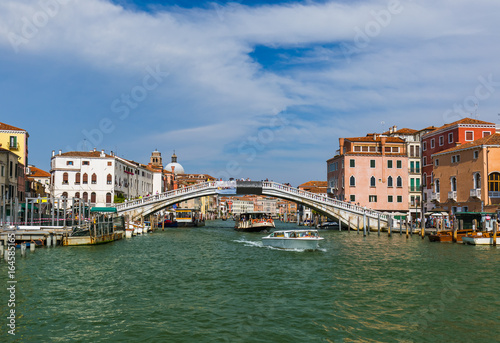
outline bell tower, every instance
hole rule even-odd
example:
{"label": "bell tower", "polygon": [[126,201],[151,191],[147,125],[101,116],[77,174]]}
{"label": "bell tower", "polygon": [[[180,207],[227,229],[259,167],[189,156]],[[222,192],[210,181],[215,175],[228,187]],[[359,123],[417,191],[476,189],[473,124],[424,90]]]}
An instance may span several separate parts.
{"label": "bell tower", "polygon": [[154,152],[153,151],[150,160],[150,164],[154,167],[163,168],[161,153],[156,148]]}

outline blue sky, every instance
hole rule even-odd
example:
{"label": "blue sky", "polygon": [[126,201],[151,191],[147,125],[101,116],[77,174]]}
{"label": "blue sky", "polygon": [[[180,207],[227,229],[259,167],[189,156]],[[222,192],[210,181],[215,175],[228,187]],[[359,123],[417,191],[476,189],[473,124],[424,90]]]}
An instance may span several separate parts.
{"label": "blue sky", "polygon": [[500,38],[500,2],[490,0],[398,1],[216,1],[44,0],[8,0],[0,2],[0,121],[26,129],[30,135],[29,157],[32,164],[49,171],[51,150],[104,149],[146,164],[153,149],[161,150],[166,165],[174,148],[186,172],[211,174],[220,177],[266,178],[295,185],[311,180],[326,180],[326,160],[334,155],[339,138],[385,131],[393,125],[418,129],[431,125],[442,125],[471,115],[483,120],[498,122],[500,110]]}

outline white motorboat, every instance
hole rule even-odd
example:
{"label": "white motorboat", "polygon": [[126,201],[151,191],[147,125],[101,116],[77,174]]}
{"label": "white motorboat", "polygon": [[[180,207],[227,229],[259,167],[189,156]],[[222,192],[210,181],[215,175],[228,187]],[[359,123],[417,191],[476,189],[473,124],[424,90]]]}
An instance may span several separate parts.
{"label": "white motorboat", "polygon": [[489,231],[491,232],[478,232],[474,234],[462,237],[462,241],[464,244],[477,245],[493,245],[493,240],[496,239],[496,244],[500,246],[500,236],[497,234],[495,238],[493,232]]}
{"label": "white motorboat", "polygon": [[262,237],[262,242],[264,246],[268,246],[285,249],[297,249],[314,250],[319,247],[319,242],[325,238],[320,237],[317,230],[284,230],[282,231],[277,231],[273,232],[267,236]]}

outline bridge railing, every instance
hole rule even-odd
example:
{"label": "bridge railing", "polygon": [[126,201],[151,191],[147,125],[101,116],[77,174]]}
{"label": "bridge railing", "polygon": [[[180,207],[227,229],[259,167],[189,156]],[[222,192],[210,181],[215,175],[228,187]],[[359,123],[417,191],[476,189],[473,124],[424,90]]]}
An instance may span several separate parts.
{"label": "bridge railing", "polygon": [[379,217],[384,220],[388,220],[388,215],[384,214],[380,212],[369,209],[353,204],[335,199],[330,198],[325,196],[302,190],[285,185],[274,182],[263,182],[263,188],[270,188],[279,190],[295,195],[305,198],[320,202],[337,207],[343,208],[352,212],[357,212],[361,214],[365,214],[372,217]]}
{"label": "bridge railing", "polygon": [[211,181],[173,190],[160,194],[147,196],[140,199],[135,200],[131,201],[127,201],[116,206],[118,212],[148,204],[153,203],[164,200],[191,193],[195,193],[199,191],[208,189],[216,187],[216,183],[214,181]]}

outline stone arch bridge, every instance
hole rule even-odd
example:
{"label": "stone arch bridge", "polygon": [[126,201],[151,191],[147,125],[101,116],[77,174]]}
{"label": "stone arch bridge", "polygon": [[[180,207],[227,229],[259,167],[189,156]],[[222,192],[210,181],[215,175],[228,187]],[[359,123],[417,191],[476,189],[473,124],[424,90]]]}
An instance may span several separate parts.
{"label": "stone arch bridge", "polygon": [[270,196],[295,202],[310,208],[328,217],[336,219],[346,226],[350,223],[352,227],[357,227],[358,223],[361,229],[366,223],[367,229],[378,230],[379,221],[381,229],[387,229],[390,218],[387,214],[313,193],[297,189],[280,183],[264,181],[260,182],[248,181],[210,181],[191,186],[123,203],[116,206],[119,215],[127,215],[133,220],[152,214],[180,202],[200,197],[216,195],[246,195],[250,194]]}

